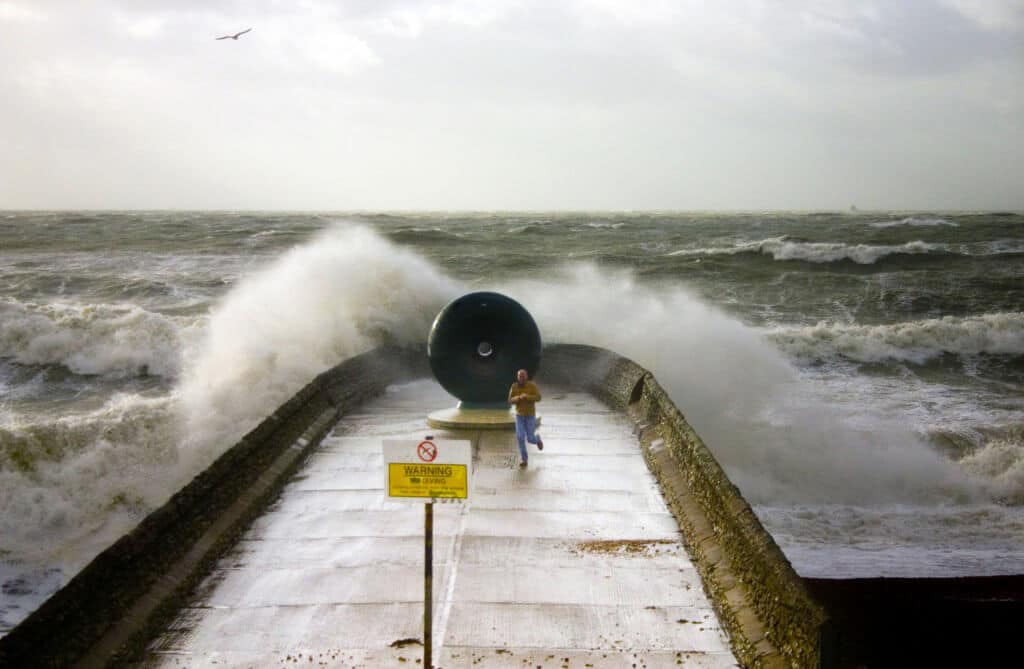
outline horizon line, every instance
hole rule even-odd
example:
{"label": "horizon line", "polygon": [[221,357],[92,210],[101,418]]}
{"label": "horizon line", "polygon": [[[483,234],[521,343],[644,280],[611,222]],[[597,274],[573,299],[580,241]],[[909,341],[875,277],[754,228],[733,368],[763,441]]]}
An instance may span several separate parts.
{"label": "horizon line", "polygon": [[547,209],[419,209],[405,208],[299,209],[277,208],[251,209],[247,208],[84,208],[0,208],[2,213],[67,213],[78,212],[101,213],[147,213],[151,212],[204,213],[234,213],[238,214],[265,213],[375,215],[450,214],[607,214],[630,215],[673,214],[743,214],[782,213],[855,215],[859,214],[894,213],[996,214],[1001,213],[1024,214],[1024,209],[1001,208],[983,209],[915,208],[911,207],[867,209],[787,208],[722,208],[684,209],[662,208],[638,209],[561,209],[557,208]]}

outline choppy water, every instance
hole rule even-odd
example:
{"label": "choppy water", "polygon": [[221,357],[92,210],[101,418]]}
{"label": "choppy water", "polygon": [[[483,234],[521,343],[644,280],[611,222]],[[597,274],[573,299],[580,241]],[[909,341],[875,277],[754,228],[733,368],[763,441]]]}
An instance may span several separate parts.
{"label": "choppy water", "polygon": [[653,369],[748,498],[800,572],[809,575],[947,575],[1024,573],[1024,324],[1024,216],[1010,213],[373,215],[202,213],[0,212],[0,633],[319,371],[385,340],[420,341],[443,303],[467,290],[496,289],[514,296],[533,312],[547,341],[577,341],[610,347]]}

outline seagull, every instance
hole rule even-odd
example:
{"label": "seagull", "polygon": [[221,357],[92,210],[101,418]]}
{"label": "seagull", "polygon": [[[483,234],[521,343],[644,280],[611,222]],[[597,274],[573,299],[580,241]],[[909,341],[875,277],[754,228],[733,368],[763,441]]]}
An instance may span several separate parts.
{"label": "seagull", "polygon": [[220,40],[229,39],[238,40],[239,37],[251,31],[252,27],[232,35],[227,35],[215,38],[215,40]]}

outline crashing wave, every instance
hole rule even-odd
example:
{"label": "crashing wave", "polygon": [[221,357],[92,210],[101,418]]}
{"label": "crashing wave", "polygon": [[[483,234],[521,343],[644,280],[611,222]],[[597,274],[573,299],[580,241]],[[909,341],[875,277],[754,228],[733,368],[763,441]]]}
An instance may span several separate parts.
{"label": "crashing wave", "polygon": [[797,328],[780,328],[768,332],[769,339],[792,357],[805,359],[821,359],[839,356],[861,362],[907,361],[920,364],[944,354],[965,355],[991,354],[1024,355],[1024,312],[1008,312],[961,318],[951,317],[872,326],[836,323],[823,321],[813,326]]}
{"label": "crashing wave", "polygon": [[826,263],[842,261],[852,261],[859,264],[873,264],[885,257],[893,255],[917,255],[950,252],[949,246],[942,244],[933,244],[918,240],[896,245],[845,244],[841,243],[792,241],[785,237],[777,237],[757,241],[737,242],[734,246],[684,249],[671,252],[667,256],[699,256],[732,255],[748,253],[759,253],[770,256],[776,261],[789,261],[796,260],[817,263]]}
{"label": "crashing wave", "polygon": [[942,226],[955,227],[959,227],[959,224],[942,218],[921,218],[910,216],[897,221],[882,221],[871,223],[871,227],[880,228],[885,228],[903,226],[926,227]]}
{"label": "crashing wave", "polygon": [[56,302],[45,304],[28,303],[9,298],[0,302],[0,356],[24,365],[61,365],[77,375],[131,376],[142,373],[174,378],[182,364],[180,356],[182,328],[174,319],[133,305]]}
{"label": "crashing wave", "polygon": [[[148,398],[134,394],[118,394],[98,409],[25,423],[7,415],[0,423],[0,551],[17,559],[32,559],[31,551],[63,550],[63,558],[75,562],[70,546],[79,541],[103,543],[104,537],[89,537],[98,530],[113,539],[161,502],[183,482],[177,470],[176,428],[172,397]],[[88,557],[88,551],[80,551],[77,558]]]}
{"label": "crashing wave", "polygon": [[980,447],[960,459],[959,464],[963,470],[985,482],[996,496],[1011,504],[1024,504],[1024,425],[1004,430],[1001,434],[989,439]]}

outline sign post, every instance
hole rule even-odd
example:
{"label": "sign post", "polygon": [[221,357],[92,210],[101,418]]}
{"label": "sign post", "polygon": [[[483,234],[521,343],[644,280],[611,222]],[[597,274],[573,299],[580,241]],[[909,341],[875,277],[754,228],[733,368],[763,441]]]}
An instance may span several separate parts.
{"label": "sign post", "polygon": [[425,515],[425,559],[424,582],[424,627],[423,666],[427,669],[432,669],[432,597],[433,545],[433,502],[428,502],[424,505]]}
{"label": "sign post", "polygon": [[383,460],[385,467],[385,488],[389,497],[410,502],[424,502],[424,644],[423,668],[432,669],[432,598],[433,544],[433,504],[436,499],[443,501],[468,499],[471,480],[471,444],[467,441],[435,441],[431,435],[421,440],[383,440]]}

